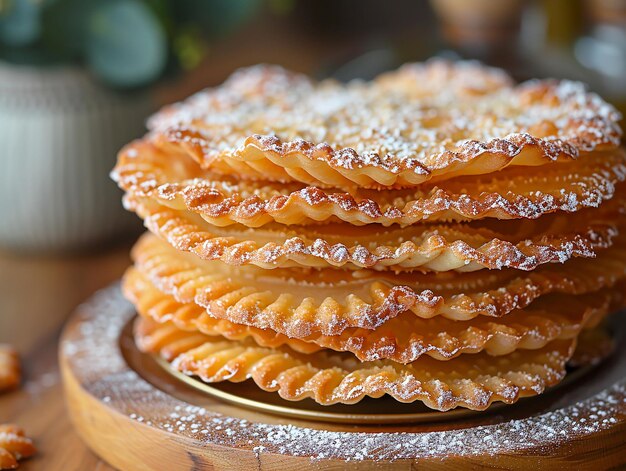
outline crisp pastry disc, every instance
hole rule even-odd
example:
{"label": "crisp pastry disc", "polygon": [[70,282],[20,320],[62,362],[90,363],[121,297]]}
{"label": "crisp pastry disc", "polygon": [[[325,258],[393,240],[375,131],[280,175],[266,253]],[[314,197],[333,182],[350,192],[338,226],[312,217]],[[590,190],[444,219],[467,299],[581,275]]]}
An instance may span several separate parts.
{"label": "crisp pastry disc", "polygon": [[385,228],[375,225],[360,227],[339,223],[311,226],[283,226],[275,224],[253,229],[237,226],[222,228],[212,226],[193,213],[172,210],[148,200],[140,200],[126,195],[125,206],[139,215],[147,228],[179,250],[191,252],[206,260],[220,260],[231,265],[254,265],[264,268],[291,267],[337,267],[350,269],[371,268],[416,269],[440,272],[452,271],[467,272],[485,269],[514,268],[529,271],[547,263],[562,262],[575,257],[594,257],[600,249],[609,248],[618,232],[618,224],[626,203],[626,199],[621,197],[608,202],[599,209],[581,211],[573,215],[555,214],[537,220],[491,221],[470,224],[462,223]]}
{"label": "crisp pastry disc", "polygon": [[498,219],[535,218],[556,211],[574,212],[584,208],[597,206],[614,195],[616,185],[626,178],[626,158],[623,150],[593,153],[573,163],[546,165],[538,173],[524,168],[514,168],[487,175],[458,178],[435,185],[425,185],[415,189],[382,191],[355,189],[350,193],[293,183],[257,182],[241,181],[238,176],[220,177],[202,170],[186,156],[175,158],[149,143],[138,141],[126,147],[120,154],[112,176],[124,190],[138,197],[150,198],[174,209],[185,209],[198,213],[213,225],[224,226],[236,223],[256,227],[273,222],[284,224],[302,224],[338,220],[357,225],[376,223],[387,226],[392,224],[409,225],[425,220],[469,220],[489,217]]}
{"label": "crisp pastry disc", "polygon": [[517,310],[499,321],[483,317],[464,322],[452,321],[441,317],[425,320],[406,312],[374,330],[349,328],[339,336],[312,335],[303,340],[293,339],[268,329],[260,329],[211,317],[205,309],[193,303],[185,304],[176,302],[172,296],[162,293],[136,270],[130,269],[125,275],[123,287],[125,295],[136,307],[141,316],[160,323],[170,322],[181,330],[197,331],[210,336],[221,336],[231,340],[240,340],[250,336],[261,347],[277,347],[284,345],[302,353],[311,353],[323,348],[339,351],[349,351],[362,361],[389,359],[401,363],[410,363],[425,355],[440,360],[449,360],[462,354],[484,352],[494,356],[506,355],[518,349],[538,349],[557,339],[563,340],[575,338],[583,328],[593,327],[607,315],[613,298],[608,291],[579,297],[562,295],[543,299],[525,310]]}
{"label": "crisp pastry disc", "polygon": [[15,349],[8,345],[0,344],[0,392],[17,387],[19,384],[21,375],[18,355]]}
{"label": "crisp pastry disc", "polygon": [[261,329],[211,317],[204,308],[194,303],[178,303],[173,296],[161,292],[140,272],[131,267],[127,271],[123,278],[122,289],[127,299],[132,302],[141,316],[151,319],[159,323],[171,322],[179,329],[189,331],[198,331],[210,336],[221,336],[231,340],[239,340],[251,337],[259,345],[269,347],[278,347],[286,345],[295,350],[304,353],[312,353],[323,348],[313,343],[291,338],[267,329]]}
{"label": "crisp pastry disc", "polygon": [[0,470],[11,469],[17,469],[19,460],[30,457],[35,453],[35,448],[32,441],[26,437],[23,430],[15,425],[7,424],[0,424]]}
{"label": "crisp pastry disc", "polygon": [[432,274],[380,272],[365,270],[355,272],[336,270],[302,270],[278,269],[269,271],[250,267],[230,267],[219,262],[208,262],[175,250],[151,234],[145,234],[131,251],[135,266],[160,292],[171,295],[182,304],[194,303],[205,309],[211,317],[281,333],[292,338],[305,338],[317,334],[337,336],[349,328],[375,329],[408,310],[422,318],[431,318],[439,315],[452,320],[467,320],[480,316],[498,317],[522,308],[550,293],[579,294],[591,293],[614,285],[626,277],[626,242],[620,239],[615,247],[602,252],[596,260],[573,260],[561,265],[547,265],[528,274],[510,270],[457,274]]}
{"label": "crisp pastry disc", "polygon": [[[204,167],[219,173],[285,182],[292,181],[337,188],[362,187],[373,188],[406,187],[457,176],[491,173],[510,165],[533,166],[577,157],[579,152],[617,146],[619,142],[618,112],[596,95],[587,92],[582,84],[569,81],[534,81],[516,86],[494,78],[498,74],[475,65],[436,62],[405,68],[368,83],[356,81],[343,85],[333,81],[314,83],[305,77],[277,67],[258,66],[238,71],[220,87],[200,92],[183,103],[167,107],[150,120],[151,139],[171,154],[189,154]],[[476,88],[462,86],[463,82],[478,84]]]}
{"label": "crisp pastry disc", "polygon": [[425,356],[407,366],[388,360],[361,363],[350,354],[322,351],[311,354],[302,354],[285,347],[275,349],[256,346],[253,341],[233,341],[180,330],[172,324],[160,324],[140,317],[136,323],[135,336],[139,350],[160,354],[181,372],[199,377],[207,383],[225,381],[238,382],[251,379],[264,391],[277,391],[282,398],[295,401],[309,397],[323,405],[342,403],[353,404],[368,396],[376,398],[386,394],[401,402],[421,401],[430,408],[443,411],[458,407],[483,410],[496,400],[512,404],[521,397],[532,396],[542,393],[544,389],[561,381],[566,373],[566,363],[573,353],[576,340],[557,340],[540,349],[514,352],[500,357],[493,357],[486,354],[462,355],[452,360],[441,362]]}

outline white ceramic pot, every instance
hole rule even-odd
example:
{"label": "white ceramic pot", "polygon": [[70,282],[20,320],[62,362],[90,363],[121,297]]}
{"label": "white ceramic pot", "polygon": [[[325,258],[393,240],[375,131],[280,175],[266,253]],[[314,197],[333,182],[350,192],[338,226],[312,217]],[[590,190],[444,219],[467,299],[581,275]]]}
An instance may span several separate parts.
{"label": "white ceramic pot", "polygon": [[0,63],[0,245],[19,250],[70,250],[85,247],[118,235],[136,222],[121,208],[119,191],[108,175],[115,162],[116,154],[122,145],[143,134],[145,119],[152,109],[152,104],[146,93],[120,94],[107,89],[79,68],[33,68]]}

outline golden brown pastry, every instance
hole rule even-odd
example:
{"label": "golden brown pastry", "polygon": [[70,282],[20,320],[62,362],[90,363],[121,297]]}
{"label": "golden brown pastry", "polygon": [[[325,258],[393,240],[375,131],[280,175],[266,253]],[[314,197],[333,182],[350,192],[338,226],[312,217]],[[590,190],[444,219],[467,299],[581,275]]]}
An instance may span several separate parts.
{"label": "golden brown pastry", "polygon": [[490,174],[455,178],[435,185],[430,184],[404,190],[387,189],[378,191],[359,188],[344,191],[301,184],[266,181],[249,182],[240,180],[237,176],[218,176],[202,169],[187,156],[178,156],[173,164],[172,156],[145,141],[137,141],[126,147],[120,154],[113,175],[120,186],[131,195],[150,199],[172,209],[187,210],[198,214],[213,225],[224,226],[237,223],[250,227],[257,227],[273,222],[284,224],[308,224],[318,222],[344,221],[352,225],[379,224],[386,226],[397,224],[404,226],[426,221],[469,220],[488,218],[508,219],[523,218],[533,219],[557,211],[574,212],[581,209],[593,208],[614,196],[616,185],[626,178],[626,154],[620,149],[589,154],[573,162],[541,166],[541,172],[525,167],[513,168]]}
{"label": "golden brown pastry", "polygon": [[620,195],[597,210],[581,211],[572,215],[559,214],[547,216],[538,220],[496,221],[478,224],[455,223],[447,224],[415,225],[405,228],[370,225],[363,227],[352,226],[344,223],[309,226],[286,226],[274,224],[254,229],[237,226],[222,228],[212,226],[191,213],[171,210],[147,200],[138,201],[130,196],[125,198],[125,203],[144,219],[145,226],[178,249],[195,253],[204,259],[217,260],[233,265],[252,264],[263,268],[292,267],[332,267],[352,269],[367,268],[415,269],[440,272],[454,271],[467,272],[485,269],[499,269],[509,267],[528,271],[546,263],[562,262],[575,257],[595,257],[600,250],[611,246],[618,231],[619,218],[626,205],[626,195]]}
{"label": "golden brown pastry", "polygon": [[0,392],[14,388],[19,385],[21,376],[18,354],[11,346],[0,344]]}
{"label": "golden brown pastry", "polygon": [[[233,174],[252,179],[268,179],[281,182],[294,181],[337,188],[362,187],[374,188],[405,187],[458,176],[490,173],[512,165],[536,166],[577,157],[579,152],[614,147],[619,143],[618,112],[579,84],[567,81],[535,81],[516,86],[492,78],[493,74],[479,67],[436,61],[388,74],[369,83],[357,81],[344,85],[329,80],[315,84],[304,76],[275,67],[257,66],[237,72],[221,87],[198,93],[184,103],[165,108],[150,120],[151,139],[173,156],[190,155],[204,167],[223,174]],[[453,85],[477,81],[480,86],[467,88]]]}
{"label": "golden brown pastry", "polygon": [[275,331],[294,338],[305,338],[313,334],[338,335],[350,328],[375,329],[406,311],[423,318],[440,316],[454,320],[466,320],[480,316],[498,317],[526,307],[534,301],[550,293],[579,294],[593,293],[605,287],[613,288],[617,282],[626,278],[625,247],[620,242],[620,249],[610,249],[592,264],[576,260],[563,265],[549,265],[526,276],[513,276],[506,272],[497,272],[480,278],[480,273],[435,277],[410,273],[396,275],[383,272],[359,271],[356,277],[350,272],[331,270],[303,272],[299,270],[262,270],[244,267],[236,269],[220,263],[202,261],[191,255],[178,252],[152,235],[144,235],[132,251],[135,266],[155,287],[184,304],[194,303],[207,310],[212,317]]}
{"label": "golden brown pastry", "polygon": [[299,400],[309,397],[323,405],[356,403],[367,396],[376,398],[386,394],[401,402],[421,401],[431,408],[444,411],[460,406],[476,410],[485,410],[494,400],[512,404],[520,398],[540,394],[545,388],[557,383],[566,375],[565,367],[575,348],[576,340],[557,340],[540,349],[514,352],[496,359],[484,353],[460,356],[452,360],[442,362],[426,357],[406,365],[386,360],[367,362],[358,361],[349,355],[322,351],[311,354],[301,354],[285,347],[273,349],[260,347],[250,341],[231,341],[180,330],[171,324],[160,324],[141,318],[136,322],[136,340],[143,351],[161,354],[174,368],[188,375],[194,375],[209,383],[223,381],[240,382],[251,378],[262,390],[275,391],[286,400]]}
{"label": "golden brown pastry", "polygon": [[124,281],[124,293],[136,305],[139,315],[160,323],[170,322],[178,328],[190,332],[197,331],[212,337],[221,336],[231,340],[241,340],[250,337],[260,346],[273,348],[285,345],[298,352],[311,353],[324,349],[352,352],[361,362],[388,359],[404,364],[410,363],[425,355],[444,361],[463,354],[485,352],[493,356],[506,355],[518,349],[540,349],[553,340],[576,338],[583,329],[594,327],[607,315],[615,300],[610,291],[579,296],[552,296],[535,303],[528,309],[515,311],[502,319],[478,318],[466,322],[448,320],[441,317],[425,320],[408,313],[401,314],[375,329],[350,328],[337,335],[311,334],[302,339],[289,337],[270,328],[259,328],[252,325],[238,324],[225,319],[213,317],[210,312],[194,303],[179,303],[172,296],[160,292],[135,269],[127,271]]}
{"label": "golden brown pastry", "polygon": [[25,436],[24,431],[20,428],[14,425],[6,424],[4,425],[0,424],[0,470],[18,469],[18,460],[31,457],[36,451],[34,446],[31,440]]}
{"label": "golden brown pastry", "polygon": [[259,66],[238,71],[225,84],[163,109],[150,119],[149,134],[122,149],[112,176],[125,193],[124,206],[138,215],[152,234],[142,236],[132,251],[134,265],[125,275],[123,290],[139,312],[135,339],[142,350],[163,356],[177,370],[207,382],[252,380],[259,387],[290,400],[312,398],[322,404],[349,404],[387,394],[402,402],[420,401],[439,411],[461,406],[482,411],[495,401],[512,403],[521,397],[539,394],[565,377],[567,365],[591,365],[609,354],[611,343],[598,324],[626,302],[626,152],[619,147],[618,112],[578,82],[545,80],[515,85],[504,72],[475,63],[435,61],[408,65],[368,82],[317,82],[277,67]]}

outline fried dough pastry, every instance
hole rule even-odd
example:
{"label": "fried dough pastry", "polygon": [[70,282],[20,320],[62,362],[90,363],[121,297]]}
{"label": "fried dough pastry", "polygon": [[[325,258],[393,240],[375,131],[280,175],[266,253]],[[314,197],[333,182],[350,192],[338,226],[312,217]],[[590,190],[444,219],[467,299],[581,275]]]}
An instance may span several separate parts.
{"label": "fried dough pastry", "polygon": [[482,72],[480,66],[437,62],[405,68],[368,83],[357,81],[344,85],[329,80],[315,84],[306,77],[276,67],[260,66],[240,70],[220,87],[200,92],[183,103],[167,107],[150,120],[151,140],[172,155],[188,155],[216,173],[283,182],[294,181],[335,188],[402,188],[458,176],[490,173],[512,165],[536,166],[555,161],[576,159],[580,152],[616,147],[619,141],[618,112],[596,95],[587,92],[582,84],[568,81],[532,81],[514,87],[489,70]]}
{"label": "fried dough pastry", "polygon": [[211,317],[281,333],[289,337],[302,339],[318,334],[333,336],[339,335],[349,328],[375,329],[408,310],[422,318],[441,316],[453,320],[467,320],[480,316],[499,317],[526,306],[543,296],[553,293],[572,295],[591,293],[614,285],[626,277],[626,241],[622,238],[615,247],[602,252],[596,260],[573,260],[561,265],[547,265],[528,274],[510,270],[456,274],[434,274],[380,272],[365,270],[354,272],[327,269],[318,271],[279,269],[270,271],[247,267],[234,268],[218,262],[208,262],[175,250],[151,234],[145,234],[131,251],[135,266],[160,292],[171,295],[179,302],[185,304],[195,303],[205,309]]}
{"label": "fried dough pastry", "polygon": [[36,452],[35,448],[31,440],[25,436],[24,431],[17,426],[8,424],[4,425],[0,424],[0,470],[4,470],[17,469],[19,460],[30,457]]}
{"label": "fried dough pastry", "polygon": [[374,225],[356,227],[342,223],[311,226],[282,226],[274,224],[255,229],[236,226],[221,228],[210,225],[194,214],[182,211],[173,211],[148,200],[138,200],[127,196],[124,204],[142,218],[146,227],[179,250],[191,252],[206,260],[219,260],[231,265],[255,265],[262,268],[293,267],[335,267],[351,269],[368,268],[416,269],[441,272],[451,271],[468,272],[485,269],[499,269],[507,267],[528,271],[546,263],[562,262],[575,257],[595,257],[598,251],[610,246],[618,232],[618,224],[626,202],[624,198],[611,200],[600,209],[579,212],[571,216],[563,214],[547,216],[538,220],[495,221],[472,224],[461,223],[442,225],[416,225],[405,228],[385,228]]}
{"label": "fried dough pastry", "polygon": [[178,329],[189,331],[199,331],[206,335],[213,336],[221,336],[231,340],[239,340],[251,337],[259,345],[269,347],[277,347],[285,345],[301,353],[311,353],[322,349],[317,344],[296,339],[292,339],[282,334],[274,332],[268,329],[260,329],[245,325],[234,323],[224,319],[217,319],[209,316],[206,310],[194,303],[183,304],[178,302],[170,295],[161,292],[140,272],[131,267],[124,273],[122,287],[125,297],[132,302],[140,315],[159,323],[172,322]]}
{"label": "fried dough pastry", "polygon": [[405,365],[386,360],[370,362],[359,362],[350,355],[325,351],[303,355],[285,347],[274,349],[259,347],[251,341],[231,341],[180,330],[171,324],[160,324],[141,318],[136,322],[135,337],[141,351],[161,354],[176,369],[186,374],[197,376],[209,383],[224,381],[238,382],[251,379],[264,391],[277,391],[282,398],[296,401],[309,397],[321,404],[353,404],[368,396],[376,398],[388,394],[400,402],[420,401],[431,408],[443,411],[458,407],[483,410],[496,400],[510,404],[522,397],[539,395],[547,387],[558,383],[565,375],[566,362],[573,355],[576,340],[557,340],[540,349],[513,353],[495,358],[483,353],[461,356],[449,361],[442,362],[426,357]]}
{"label": "fried dough pastry", "polygon": [[19,385],[21,375],[18,354],[11,346],[0,344],[0,392],[14,388]]}
{"label": "fried dough pastry", "polygon": [[210,336],[221,336],[231,340],[242,340],[250,336],[258,346],[275,348],[285,345],[301,353],[312,353],[323,348],[339,351],[349,351],[362,361],[389,359],[402,364],[410,363],[425,355],[440,360],[449,360],[462,354],[484,352],[494,356],[506,355],[518,349],[538,349],[557,339],[563,340],[575,338],[583,328],[593,327],[605,317],[609,310],[613,297],[609,291],[576,297],[562,295],[544,299],[525,310],[517,310],[498,322],[484,317],[465,322],[453,321],[441,318],[424,320],[409,313],[403,313],[374,330],[348,328],[340,336],[311,335],[302,340],[293,339],[269,329],[261,329],[211,317],[205,309],[193,303],[185,304],[179,303],[171,296],[160,292],[143,275],[131,268],[125,275],[123,286],[125,295],[136,307],[139,314],[158,323],[170,322],[179,329],[187,331],[197,331]]}
{"label": "fried dough pastry", "polygon": [[392,224],[409,225],[423,221],[470,220],[484,218],[510,219],[515,218],[535,218],[557,211],[573,212],[590,207],[595,207],[614,196],[616,185],[626,178],[626,158],[623,150],[595,153],[573,163],[544,166],[540,172],[532,172],[525,168],[514,168],[487,175],[458,178],[435,185],[423,185],[416,189],[379,191],[355,189],[349,193],[299,184],[242,181],[237,177],[221,177],[202,170],[191,160],[183,156],[176,159],[149,143],[137,141],[126,147],[120,154],[112,176],[125,191],[138,197],[149,198],[171,208],[196,212],[213,225],[223,226],[239,223],[253,228],[273,222],[284,224],[309,224],[314,222],[340,220],[355,225],[376,223],[388,226]]}
{"label": "fried dough pastry", "polygon": [[581,84],[569,81],[536,80],[517,85],[504,72],[474,63],[437,61],[408,65],[368,82],[316,81],[278,67],[257,66],[235,72],[221,87],[205,90],[150,117],[148,135],[122,148],[111,176],[125,192],[124,205],[143,219],[148,231],[132,249],[133,265],[124,276],[123,291],[139,312],[134,334],[140,350],[163,356],[175,369],[208,382],[253,380],[260,388],[292,401],[311,397],[321,404],[352,404],[367,396],[377,398],[387,394],[402,402],[420,401],[439,411],[461,406],[481,411],[496,401],[510,403],[539,393],[564,378],[567,365],[592,365],[610,353],[612,343],[600,326],[609,313],[626,305],[626,151],[620,147],[619,112]]}

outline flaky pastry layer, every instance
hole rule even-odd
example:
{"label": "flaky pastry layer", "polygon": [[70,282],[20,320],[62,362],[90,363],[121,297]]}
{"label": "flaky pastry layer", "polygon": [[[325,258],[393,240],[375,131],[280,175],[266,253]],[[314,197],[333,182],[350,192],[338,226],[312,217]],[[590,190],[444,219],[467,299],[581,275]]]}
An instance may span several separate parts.
{"label": "flaky pastry layer", "polygon": [[420,401],[431,408],[443,411],[458,407],[483,410],[496,401],[512,404],[521,397],[534,396],[562,380],[566,372],[565,367],[575,348],[576,340],[561,340],[553,342],[541,349],[515,352],[497,359],[483,353],[460,356],[444,363],[425,356],[406,366],[391,361],[361,362],[349,355],[322,351],[311,354],[301,354],[285,347],[274,349],[260,347],[249,341],[231,341],[180,330],[171,324],[160,324],[141,318],[136,322],[135,337],[141,351],[158,353],[171,362],[173,367],[186,374],[196,376],[209,383],[224,381],[238,382],[251,379],[264,391],[277,391],[282,398],[295,401],[310,397],[322,405],[341,403],[353,404],[368,396],[377,398],[387,394],[401,402]]}
{"label": "flaky pastry layer", "polygon": [[180,303],[197,305],[207,310],[210,317],[281,333],[289,337],[302,339],[317,334],[335,336],[350,328],[375,329],[408,310],[422,318],[441,316],[454,320],[467,320],[480,316],[499,317],[527,306],[532,302],[550,293],[579,294],[591,293],[606,287],[612,287],[626,276],[626,243],[622,237],[615,247],[602,252],[596,260],[573,260],[561,265],[547,265],[533,272],[521,274],[513,270],[459,274],[431,274],[379,272],[368,270],[359,271],[286,269],[264,270],[247,267],[234,268],[220,263],[203,261],[192,255],[176,251],[152,235],[146,234],[138,241],[132,253],[136,268],[162,292],[171,295]]}
{"label": "flaky pastry layer", "polygon": [[197,331],[210,336],[221,336],[230,340],[242,340],[250,336],[258,346],[275,348],[285,345],[298,352],[312,353],[322,348],[352,352],[360,361],[373,361],[386,359],[405,364],[410,363],[425,355],[440,360],[449,360],[463,354],[485,352],[493,356],[505,355],[519,349],[538,349],[557,339],[562,340],[576,338],[582,329],[593,327],[607,315],[615,297],[608,291],[585,296],[554,296],[543,300],[522,311],[518,310],[499,320],[495,320],[483,317],[464,322],[452,321],[441,317],[425,320],[406,312],[391,320],[374,330],[349,328],[343,331],[340,336],[311,335],[304,339],[293,339],[269,329],[260,329],[211,317],[206,310],[194,303],[183,304],[156,289],[143,275],[134,269],[129,269],[124,278],[123,288],[126,296],[136,307],[141,316],[160,323],[170,322],[178,328],[187,331]]}
{"label": "flaky pastry layer", "polygon": [[113,177],[124,190],[133,195],[151,199],[174,209],[186,209],[199,214],[211,224],[222,226],[238,223],[250,227],[257,227],[273,222],[284,224],[302,224],[338,220],[353,224],[411,225],[421,221],[528,218],[533,219],[557,211],[574,212],[585,208],[596,207],[614,195],[616,185],[626,178],[625,151],[597,152],[571,164],[546,165],[538,172],[522,168],[507,170],[488,175],[453,179],[437,185],[424,185],[416,189],[379,191],[354,189],[350,193],[293,183],[251,182],[241,181],[238,176],[222,177],[203,171],[186,156],[171,156],[149,143],[137,141],[126,147],[119,155]]}
{"label": "flaky pastry layer", "polygon": [[151,140],[171,154],[189,154],[203,166],[219,173],[284,182],[293,181],[338,188],[362,187],[373,188],[406,187],[457,176],[490,173],[511,165],[538,166],[550,161],[575,159],[580,152],[617,146],[619,141],[618,112],[596,95],[586,91],[582,84],[569,81],[532,81],[516,86],[493,77],[498,74],[474,64],[435,62],[406,67],[372,82],[353,81],[345,86],[331,80],[315,84],[306,77],[276,67],[258,66],[238,71],[220,87],[198,93],[183,103],[167,107],[150,120]]}
{"label": "flaky pastry layer", "polygon": [[177,302],[173,296],[160,292],[142,273],[131,267],[124,274],[122,286],[124,295],[135,307],[141,316],[159,323],[170,322],[180,329],[192,332],[197,331],[210,336],[221,336],[230,340],[240,340],[250,337],[259,345],[267,347],[278,347],[285,345],[301,353],[312,353],[323,348],[315,344],[297,339],[292,339],[282,334],[274,332],[268,329],[262,329],[211,317],[206,310],[194,303],[185,304]]}
{"label": "flaky pastry layer", "polygon": [[595,257],[598,251],[609,247],[618,233],[618,226],[626,201],[623,197],[608,202],[599,209],[582,211],[571,216],[561,214],[547,216],[539,220],[497,221],[471,224],[457,223],[386,228],[379,226],[356,227],[341,223],[312,226],[281,226],[276,224],[254,229],[237,226],[222,228],[212,226],[193,213],[172,210],[145,199],[140,200],[127,195],[124,200],[125,206],[139,215],[147,228],[180,250],[194,253],[204,259],[221,261],[231,265],[253,265],[269,269],[280,267],[332,267],[352,269],[368,268],[383,269],[418,269],[425,271],[445,272],[449,271],[468,272],[485,269],[513,268],[528,271],[546,263],[562,262],[575,257]]}

